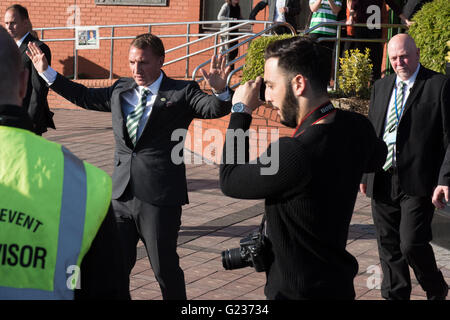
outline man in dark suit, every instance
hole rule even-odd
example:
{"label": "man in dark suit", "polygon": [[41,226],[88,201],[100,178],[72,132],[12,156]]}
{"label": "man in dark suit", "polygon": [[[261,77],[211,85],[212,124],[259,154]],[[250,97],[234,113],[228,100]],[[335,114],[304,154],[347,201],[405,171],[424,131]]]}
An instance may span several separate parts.
{"label": "man in dark suit", "polygon": [[27,91],[23,101],[22,105],[28,113],[33,123],[33,132],[39,135],[47,131],[49,127],[55,129],[54,123],[52,119],[53,115],[49,108],[47,100],[48,88],[45,81],[40,77],[26,53],[28,43],[35,42],[44,53],[50,64],[51,60],[51,53],[48,46],[36,38],[30,33],[31,29],[31,24],[27,9],[20,5],[16,4],[8,7],[5,13],[5,27],[16,42],[19,47],[24,67],[29,71]]}
{"label": "man in dark suit", "polygon": [[138,36],[132,41],[129,52],[129,64],[133,78],[121,78],[110,87],[91,89],[71,81],[56,73],[46,62],[44,56],[35,45],[31,45],[29,54],[33,61],[36,69],[40,71],[55,92],[83,108],[100,111],[112,112],[112,123],[116,145],[114,158],[115,166],[113,176],[113,206],[116,214],[125,254],[127,269],[130,273],[136,261],[136,246],[139,239],[143,240],[154,272],[162,291],[163,299],[186,299],[184,275],[179,265],[179,258],[176,251],[178,233],[181,222],[181,206],[188,203],[187,187],[185,165],[171,158],[173,147],[179,144],[179,139],[172,139],[172,133],[178,129],[187,129],[193,118],[219,118],[231,112],[230,94],[226,86],[226,80],[231,68],[225,68],[225,60],[224,56],[213,57],[209,72],[202,70],[203,75],[215,93],[211,95],[204,93],[196,82],[176,80],[167,77],[161,70],[165,55],[163,43],[157,36],[148,33]]}
{"label": "man in dark suit", "polygon": [[411,283],[408,265],[412,267],[418,281],[426,293],[428,299],[445,299],[448,292],[448,286],[437,266],[432,248],[429,243],[432,237],[431,225],[434,209],[432,202],[432,193],[438,182],[440,170],[450,138],[450,80],[443,75],[423,67],[419,62],[419,52],[412,38],[406,34],[398,34],[391,39],[388,45],[389,60],[396,73],[375,82],[372,91],[369,113],[369,118],[373,124],[377,133],[388,144],[388,155],[382,171],[364,176],[361,186],[361,192],[372,198],[372,210],[374,223],[376,227],[381,265],[384,275],[381,288],[382,296],[387,299],[410,299]]}
{"label": "man in dark suit", "polygon": [[[280,6],[277,0],[267,0],[263,1],[260,1],[253,9],[250,14],[249,19],[255,21],[257,13],[262,10],[268,5],[269,7],[269,15],[268,20],[278,22],[286,22],[293,26],[294,29],[297,30],[297,26],[296,17],[300,12],[300,0],[285,0]],[[290,30],[288,28],[281,26],[282,27],[277,27],[274,31],[279,34],[284,33],[290,33]]]}

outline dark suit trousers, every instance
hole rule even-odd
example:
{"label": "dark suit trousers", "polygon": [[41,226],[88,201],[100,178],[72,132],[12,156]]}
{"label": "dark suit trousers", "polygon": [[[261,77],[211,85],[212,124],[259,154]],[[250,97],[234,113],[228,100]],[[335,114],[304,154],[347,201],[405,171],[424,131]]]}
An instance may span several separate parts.
{"label": "dark suit trousers", "polygon": [[432,237],[431,230],[431,223],[434,211],[430,197],[419,197],[406,195],[401,189],[397,173],[394,171],[377,173],[375,178],[374,195],[372,202],[372,210],[374,223],[376,228],[379,253],[383,275],[381,291],[383,297],[392,300],[406,300],[410,298],[411,284],[409,266],[411,266],[419,283],[427,294],[428,299],[436,299],[446,295],[448,288],[442,274],[437,267],[432,247],[429,243]]}
{"label": "dark suit trousers", "polygon": [[179,265],[179,257],[176,251],[178,234],[181,223],[181,206],[156,206],[140,200],[133,196],[128,187],[124,194],[118,199],[112,202],[116,216],[118,228],[122,244],[125,257],[126,269],[130,275],[136,261],[136,249],[139,238],[143,241],[155,276],[160,286],[162,294],[164,300],[186,300],[186,292],[184,274]]}

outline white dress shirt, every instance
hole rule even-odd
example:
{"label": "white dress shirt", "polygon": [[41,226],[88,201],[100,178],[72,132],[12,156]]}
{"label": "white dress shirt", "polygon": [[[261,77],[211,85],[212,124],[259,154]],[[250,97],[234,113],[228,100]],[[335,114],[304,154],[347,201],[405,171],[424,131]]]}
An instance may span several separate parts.
{"label": "white dress shirt", "polygon": [[17,46],[20,47],[26,37],[28,36],[29,32],[27,32],[20,40],[16,41]]}
{"label": "white dress shirt", "polygon": [[[399,84],[401,80],[405,84],[404,88],[402,106],[397,106],[398,114],[400,117],[403,116],[404,110],[405,105],[418,74],[420,67],[420,62],[415,71],[410,78],[406,80],[402,80],[397,76],[395,81],[394,88],[392,91],[388,109],[386,113],[385,123],[385,127],[387,123],[391,108],[395,108],[396,92],[395,88],[399,88]],[[393,157],[393,164],[395,167],[396,159],[396,148],[394,144]],[[395,138],[396,134],[397,129],[395,129]],[[384,128],[383,133],[386,130]]]}

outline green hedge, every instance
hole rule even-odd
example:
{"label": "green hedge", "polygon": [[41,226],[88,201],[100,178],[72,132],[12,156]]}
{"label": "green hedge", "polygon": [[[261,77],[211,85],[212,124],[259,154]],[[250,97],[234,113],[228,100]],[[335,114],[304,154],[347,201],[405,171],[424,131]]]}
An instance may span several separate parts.
{"label": "green hedge", "polygon": [[450,0],[435,0],[424,5],[421,10],[416,13],[411,20],[415,22],[409,29],[409,33],[414,39],[419,49],[420,47],[421,64],[428,68],[438,72],[445,73],[445,59],[448,49],[446,43],[450,38]]}
{"label": "green hedge", "polygon": [[264,75],[264,69],[265,61],[264,56],[265,48],[272,42],[277,40],[289,38],[294,36],[287,34],[282,35],[268,36],[261,37],[254,40],[251,43],[247,53],[245,65],[243,69],[243,75],[240,83],[244,83],[247,81],[256,79],[256,77]]}

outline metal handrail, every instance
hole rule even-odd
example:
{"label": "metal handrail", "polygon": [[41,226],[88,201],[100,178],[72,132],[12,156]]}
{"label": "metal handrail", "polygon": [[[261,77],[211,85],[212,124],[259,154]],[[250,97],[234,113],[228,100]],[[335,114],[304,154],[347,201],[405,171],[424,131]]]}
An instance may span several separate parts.
{"label": "metal handrail", "polygon": [[[110,51],[110,58],[109,79],[113,79],[114,43],[115,40],[134,39],[136,36],[115,36],[115,31],[120,28],[125,28],[146,27],[150,33],[153,27],[166,26],[186,25],[186,33],[182,34],[165,34],[157,35],[161,38],[186,38],[186,42],[182,45],[166,50],[166,54],[179,49],[186,48],[186,54],[180,57],[164,63],[165,66],[182,60],[186,60],[186,69],[185,76],[188,77],[189,69],[189,58],[196,55],[212,49],[216,52],[217,47],[224,45],[224,43],[218,44],[217,37],[222,34],[230,34],[231,31],[250,25],[263,24],[265,29],[267,24],[274,24],[270,21],[240,20],[233,21],[233,23],[238,23],[238,25],[213,33],[190,33],[191,25],[216,24],[220,24],[224,22],[218,19],[213,21],[172,22],[162,23],[128,24],[110,25],[98,25],[97,28],[111,28],[110,36],[105,36],[99,37],[99,40],[111,40]],[[40,40],[44,42],[53,42],[72,41],[75,45],[76,37],[66,38],[53,38],[45,39],[45,31],[64,30],[76,30],[76,26],[68,27],[33,28],[35,31],[40,32]],[[194,44],[214,37],[214,45],[193,53],[190,52],[190,47]],[[78,79],[78,51],[74,44],[74,79]],[[240,35],[242,39],[253,34],[252,32],[238,33],[234,32],[233,35]],[[199,39],[191,41],[191,37],[199,37]]]}
{"label": "metal handrail", "polygon": [[[226,54],[244,45],[258,37],[266,34],[273,29],[280,26],[284,26],[290,29],[292,35],[296,35],[296,31],[289,23],[283,22],[271,22],[271,25],[260,32],[251,36],[247,39],[233,46],[222,52],[222,54]],[[196,81],[196,75],[199,70],[203,67],[207,65],[211,62],[211,58],[197,66],[194,70],[192,74],[192,80],[199,82],[204,80],[203,76]],[[244,53],[244,54],[237,58],[227,63],[227,66],[233,64],[238,61],[244,58],[248,54]],[[231,72],[227,79],[227,84],[228,86],[232,75],[239,70],[241,70],[243,66]],[[240,38],[234,39],[228,42],[234,42]],[[221,43],[222,46],[225,43]]]}

